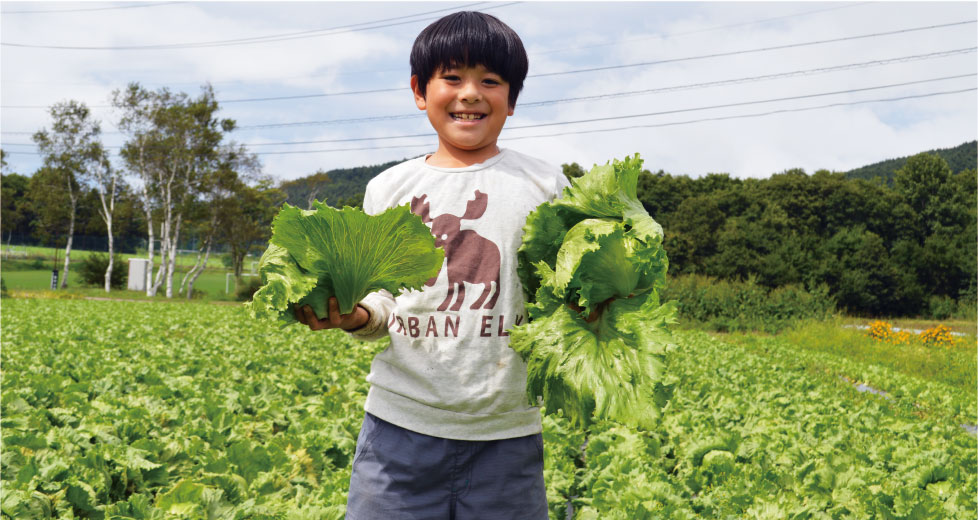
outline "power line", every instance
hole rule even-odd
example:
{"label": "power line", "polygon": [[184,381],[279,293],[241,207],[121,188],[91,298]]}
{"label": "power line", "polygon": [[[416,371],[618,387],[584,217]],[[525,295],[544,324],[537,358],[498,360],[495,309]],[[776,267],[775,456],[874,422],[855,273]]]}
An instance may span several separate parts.
{"label": "power line", "polygon": [[[975,73],[940,77],[914,81],[836,91],[766,99],[678,109],[638,114],[632,114],[575,120],[571,121],[561,121],[513,126],[506,127],[505,130],[513,130],[587,123],[668,115],[691,112],[796,100],[860,92],[957,79],[976,76]],[[390,136],[361,137],[319,140],[262,143],[243,143],[248,147],[271,146],[290,146],[311,144],[337,143],[387,140],[437,136],[437,133],[425,133]],[[29,145],[29,143],[11,143],[11,145]],[[113,150],[121,147],[105,147]]]}
{"label": "power line", "polygon": [[255,102],[270,101],[289,100],[322,97],[330,97],[354,95],[380,93],[397,91],[402,92],[406,90],[406,86],[395,87],[379,89],[352,91],[344,91],[331,93],[313,94],[286,96],[266,97],[262,98],[248,98],[221,100],[217,101],[220,103],[232,103]]}
{"label": "power line", "polygon": [[[977,74],[971,73],[898,83],[828,92],[732,103],[686,108],[639,114],[632,114],[568,121],[562,121],[514,126],[508,126],[506,130],[512,130],[550,126],[561,126],[565,125],[666,115],[689,112],[776,102],[796,100],[874,90],[971,77]],[[320,140],[261,143],[245,143],[246,146],[286,146],[299,145],[396,139],[422,137],[431,137],[438,134],[428,133],[393,136],[366,137]],[[31,146],[31,143],[8,143],[9,146]]]}
{"label": "power line", "polygon": [[[812,98],[912,85],[975,76],[975,73],[966,74],[869,87],[795,96],[714,105],[638,114],[633,114],[576,120],[532,124],[506,127],[509,130],[550,126],[557,126],[613,120],[629,119],[715,109]],[[430,133],[412,134],[396,136],[389,136],[299,141],[264,143],[247,143],[246,145],[251,147],[260,146],[314,144],[379,140],[424,137],[431,137],[438,134]]]}
{"label": "power line", "polygon": [[[968,20],[945,24],[917,27],[885,32],[823,40],[744,50],[661,60],[655,61],[587,68],[528,75],[527,78],[546,77],[645,66],[649,66],[704,59],[754,53],[816,45],[897,34],[918,31],[929,30],[974,23],[978,20]],[[378,93],[398,91],[404,91],[404,86],[378,89],[283,96],[218,100],[218,103],[234,103],[290,100]],[[0,108],[17,109],[45,109],[49,107],[42,105],[0,105]],[[110,108],[110,105],[94,105],[90,108]]]}
{"label": "power line", "polygon": [[540,123],[511,127],[510,129],[532,128],[550,126],[561,126],[567,124],[576,124],[612,120],[616,120],[655,116],[696,111],[716,109],[793,100],[805,99],[850,93],[859,92],[904,86],[977,76],[976,73],[950,76],[885,85],[821,93],[768,99],[707,106],[647,113],[643,114],[630,114],[619,116],[586,119],[573,121],[561,122]]}
{"label": "power line", "polygon": [[[758,81],[763,81],[833,72],[945,57],[975,52],[978,47],[971,47],[930,53],[867,61],[842,65],[739,78],[655,88],[600,94],[587,96],[526,102],[518,105],[519,109],[534,108],[556,104],[607,99],[687,90],[710,87],[732,85]],[[313,126],[410,119],[424,117],[422,112],[406,114],[374,116],[356,118],[249,125],[239,125],[235,130],[250,129],[260,129],[299,126]]]}
{"label": "power line", "polygon": [[850,102],[841,102],[811,107],[781,109],[758,113],[715,117],[675,122],[618,127],[603,129],[595,129],[526,136],[510,137],[505,139],[514,140],[594,133],[608,132],[632,129],[665,127],[713,121],[760,117],[784,113],[809,111],[813,110],[871,103],[888,102],[931,97],[978,91],[978,88],[972,88],[921,94],[879,99]]}
{"label": "power line", "polygon": [[[715,117],[692,120],[601,129],[582,130],[545,134],[499,138],[503,140],[515,140],[595,133],[599,133],[644,128],[653,128],[691,124],[714,121],[761,117],[784,113],[809,111],[836,107],[875,103],[890,102],[939,96],[976,91],[978,88],[973,88],[928,93],[888,98],[865,100],[850,102],[841,102],[810,107],[792,108],[781,109],[757,113]],[[254,155],[277,155],[315,153],[326,153],[347,151],[428,147],[433,143],[413,144],[362,147],[333,149],[259,152]],[[39,155],[37,152],[5,152],[7,154]]]}
{"label": "power line", "polygon": [[[505,141],[582,134],[608,132],[644,128],[652,128],[683,125],[713,121],[763,117],[783,113],[807,111],[838,107],[873,103],[890,102],[931,97],[976,91],[978,88],[969,88],[957,90],[927,93],[889,98],[865,100],[852,102],[843,102],[817,106],[789,109],[782,109],[765,112],[708,118],[664,123],[611,128],[574,131],[525,136],[499,138]],[[359,150],[368,150],[394,148],[405,148],[430,147],[433,143],[419,144],[399,146],[365,147],[335,149],[264,152],[256,152],[256,155],[274,155],[316,153],[324,153]]]}
{"label": "power line", "polygon": [[0,15],[21,14],[61,13],[66,13],[90,11],[114,10],[161,6],[166,5],[188,3],[181,1],[168,1],[170,2],[146,3],[141,3],[130,5],[93,8],[62,9],[58,10],[33,10],[11,11],[1,11]]}
{"label": "power line", "polygon": [[[389,18],[327,28],[280,34],[224,40],[167,44],[119,46],[72,46],[27,44],[3,42],[0,45],[13,47],[66,50],[157,50],[220,47],[283,41],[333,35],[395,26],[435,19],[439,17],[429,17],[378,25],[373,25],[384,22],[390,22],[447,11],[451,11],[486,3],[487,2],[477,2],[464,5]],[[511,2],[504,4],[495,4],[483,8],[491,9],[513,5],[521,2]]]}
{"label": "power line", "polygon": [[910,28],[884,32],[822,40],[744,50],[687,57],[635,63],[586,68],[569,71],[561,71],[536,74],[531,77],[542,77],[619,69],[656,65],[671,63],[704,59],[778,50],[861,39],[942,28],[974,23],[978,20],[969,20],[943,24]]}
{"label": "power line", "polygon": [[[788,15],[761,19],[697,30],[675,33],[617,40],[611,42],[573,47],[565,47],[541,51],[529,52],[530,57],[569,51],[620,45],[655,39],[673,38],[695,34],[751,25],[823,12],[859,6],[874,3],[872,2],[860,2],[852,4],[800,12]],[[404,67],[387,69],[362,71],[341,72],[334,75],[340,76],[347,75],[359,75],[402,71]],[[15,81],[8,83],[21,84],[51,84],[46,82],[21,82]],[[242,80],[229,80],[212,83],[214,84],[233,83],[240,83]],[[169,82],[168,85],[191,84],[199,84],[199,82]],[[303,75],[284,79],[305,78],[314,78],[318,76]],[[67,84],[68,85],[102,85],[97,83],[76,83]],[[259,78],[255,81],[261,81],[283,79],[277,78]],[[64,82],[58,85],[67,85]]]}
{"label": "power line", "polygon": [[873,3],[875,2],[860,2],[852,4],[800,12],[792,14],[737,23],[696,30],[659,35],[654,35],[637,38],[624,39],[606,43],[586,45],[574,47],[567,47],[535,52],[533,55],[541,55],[612,46],[643,41],[674,38],[696,34],[752,25],[778,20],[790,18],[823,12],[849,8]]}
{"label": "power line", "polygon": [[[874,60],[828,67],[800,70],[756,76],[638,90],[608,93],[568,98],[536,101],[519,104],[520,109],[543,107],[555,104],[607,99],[696,89],[802,76],[833,72],[939,58],[976,52],[978,47],[972,47]],[[328,120],[273,123],[237,126],[234,130],[247,130],[302,126],[316,126],[410,119],[425,117],[422,112],[408,114],[386,115]],[[9,135],[33,135],[34,132],[1,131],[0,134]],[[117,134],[120,132],[102,132],[106,134]]]}

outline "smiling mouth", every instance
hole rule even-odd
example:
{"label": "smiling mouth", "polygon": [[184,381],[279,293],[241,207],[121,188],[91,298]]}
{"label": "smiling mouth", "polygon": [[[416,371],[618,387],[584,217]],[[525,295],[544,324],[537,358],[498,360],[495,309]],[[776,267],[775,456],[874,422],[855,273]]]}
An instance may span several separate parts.
{"label": "smiling mouth", "polygon": [[484,114],[462,113],[452,113],[451,115],[453,119],[460,121],[468,121],[479,120],[483,119],[486,115]]}

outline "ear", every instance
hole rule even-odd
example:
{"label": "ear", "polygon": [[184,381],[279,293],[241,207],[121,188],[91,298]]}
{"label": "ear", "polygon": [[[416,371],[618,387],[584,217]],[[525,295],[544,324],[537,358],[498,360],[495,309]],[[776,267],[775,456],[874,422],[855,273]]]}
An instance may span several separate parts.
{"label": "ear", "polygon": [[421,93],[419,85],[419,80],[417,75],[412,75],[410,79],[410,85],[413,92],[416,104],[419,110],[426,110],[426,101],[424,95]]}
{"label": "ear", "polygon": [[509,105],[508,112],[508,116],[513,116],[514,114],[515,109],[515,105]]}

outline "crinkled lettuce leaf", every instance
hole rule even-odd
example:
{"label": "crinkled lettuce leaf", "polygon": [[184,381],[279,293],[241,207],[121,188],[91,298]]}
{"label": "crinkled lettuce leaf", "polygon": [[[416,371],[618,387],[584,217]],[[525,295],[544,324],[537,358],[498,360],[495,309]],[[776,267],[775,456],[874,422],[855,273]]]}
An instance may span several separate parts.
{"label": "crinkled lettuce leaf", "polygon": [[252,317],[270,319],[283,319],[287,322],[295,321],[294,314],[281,312],[289,308],[293,302],[298,302],[307,295],[316,286],[317,278],[305,272],[298,265],[291,257],[285,248],[270,244],[259,260],[259,274],[262,285],[254,294],[252,300],[249,304]]}
{"label": "crinkled lettuce leaf", "polygon": [[[659,303],[658,291],[664,286],[668,260],[662,245],[662,230],[637,199],[637,182],[643,161],[637,155],[594,168],[565,189],[561,198],[541,205],[527,217],[522,244],[518,252],[518,272],[527,297],[529,322],[511,329],[510,345],[528,362],[528,394],[531,404],[542,396],[548,414],[560,410],[578,425],[587,426],[593,418],[610,419],[641,428],[652,428],[670,390],[665,353],[669,347],[668,325],[675,321],[675,303]],[[594,311],[600,311],[598,320],[589,324],[583,319]]]}
{"label": "crinkled lettuce leaf", "polygon": [[653,429],[676,381],[666,371],[666,354],[672,348],[667,326],[675,322],[675,302],[661,305],[656,294],[651,291],[635,297],[613,300],[595,323],[586,323],[578,313],[563,305],[554,306],[552,314],[540,316],[511,330],[510,344],[527,363],[527,395],[532,404],[541,396],[549,413],[562,409],[565,417],[575,425],[585,428],[596,418],[611,419],[636,428]]}
{"label": "crinkled lettuce leaf", "polygon": [[572,186],[565,188],[563,196],[552,203],[556,209],[579,213],[591,217],[610,218],[623,221],[633,232],[636,237],[644,241],[661,241],[663,234],[661,226],[650,217],[637,197],[637,180],[642,171],[642,161],[639,154],[620,161],[615,159],[611,164],[595,167],[582,177],[571,180]]}
{"label": "crinkled lettuce leaf", "polygon": [[292,303],[309,304],[321,319],[328,317],[327,302],[332,295],[337,297],[340,313],[347,314],[369,293],[383,289],[395,294],[407,289],[420,289],[428,279],[437,276],[444,259],[444,251],[434,246],[434,238],[419,216],[412,214],[408,205],[391,208],[374,217],[354,208],[336,209],[317,201],[312,210],[304,210],[285,204],[273,221],[270,243],[258,266],[263,286],[256,292],[250,305],[253,317],[277,316],[287,322],[294,321]]}
{"label": "crinkled lettuce leaf", "polygon": [[[606,277],[615,278],[614,291],[600,282],[586,289],[587,293],[602,294],[610,290],[619,298],[663,285],[668,261],[662,249],[663,230],[646,211],[637,197],[637,183],[643,160],[636,154],[621,161],[615,160],[608,164],[594,167],[582,177],[571,180],[572,186],[565,188],[561,198],[541,205],[527,217],[522,244],[518,251],[518,273],[528,300],[533,301],[543,281],[534,265],[540,261],[546,262],[558,275],[562,285],[558,290],[558,296],[569,302],[578,303],[590,313],[600,301],[586,295],[582,300],[577,294],[573,271],[585,260],[585,270],[589,272],[599,258],[585,259],[587,251],[606,249],[615,241],[622,241],[616,261],[604,256],[608,251],[600,253],[606,264],[638,273],[638,277],[628,277],[634,284],[625,291],[624,284],[616,279],[622,272],[609,272]],[[614,232],[614,238],[600,238]],[[583,228],[579,227],[583,221],[590,221]],[[631,267],[626,268],[624,261],[626,257]],[[567,245],[569,232],[572,245]],[[603,276],[591,272],[590,277]]]}
{"label": "crinkled lettuce leaf", "polygon": [[556,298],[575,303],[589,312],[610,298],[626,298],[634,294],[662,288],[668,263],[664,251],[658,242],[646,243],[636,238],[626,224],[609,219],[587,219],[578,223],[567,232],[562,245],[557,254],[552,290]]}

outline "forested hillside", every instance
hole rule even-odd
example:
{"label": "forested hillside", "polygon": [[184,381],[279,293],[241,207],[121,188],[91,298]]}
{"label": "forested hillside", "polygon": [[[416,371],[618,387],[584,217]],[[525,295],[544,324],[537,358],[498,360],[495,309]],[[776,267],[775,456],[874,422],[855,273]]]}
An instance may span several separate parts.
{"label": "forested hillside", "polygon": [[724,174],[713,174],[696,179],[660,173],[641,176],[638,195],[648,211],[663,225],[671,274],[696,273],[729,280],[752,278],[768,288],[800,283],[811,289],[822,286],[835,298],[840,308],[856,315],[911,315],[930,312],[955,300],[974,303],[978,254],[976,219],[976,174],[974,168],[953,174],[943,158],[927,153],[913,156],[896,173],[892,187],[823,170],[810,175],[801,170],[791,170],[763,179],[736,179]]}
{"label": "forested hillside", "polygon": [[[282,183],[280,187],[286,194],[288,203],[304,208],[308,207],[312,199],[325,200],[332,205],[358,205],[362,200],[363,192],[369,180],[384,170],[403,161],[392,161],[383,164],[325,171],[320,170],[311,175]],[[947,162],[951,172],[956,173],[966,170],[974,170],[978,165],[978,141],[971,141],[952,148],[931,150],[922,153],[936,154]],[[904,166],[909,156],[890,159],[853,169],[844,174],[847,179],[862,179],[871,180],[878,176],[891,186],[897,170]],[[565,174],[572,175],[584,173],[577,163],[564,166]]]}
{"label": "forested hillside", "polygon": [[[965,170],[974,170],[978,165],[978,141],[971,141],[952,148],[931,150],[923,153],[936,154],[947,162],[952,172],[956,173]],[[897,170],[903,167],[909,157],[903,157],[887,160],[857,168],[846,172],[847,178],[872,180],[877,177],[881,178],[886,184],[892,185]]]}
{"label": "forested hillside", "polygon": [[321,170],[309,176],[281,183],[280,189],[285,192],[289,204],[305,209],[310,207],[312,200],[326,201],[329,205],[340,207],[344,205],[361,206],[365,188],[368,181],[381,172],[403,161],[397,160],[382,164],[342,169],[336,169],[325,172]]}

